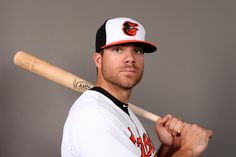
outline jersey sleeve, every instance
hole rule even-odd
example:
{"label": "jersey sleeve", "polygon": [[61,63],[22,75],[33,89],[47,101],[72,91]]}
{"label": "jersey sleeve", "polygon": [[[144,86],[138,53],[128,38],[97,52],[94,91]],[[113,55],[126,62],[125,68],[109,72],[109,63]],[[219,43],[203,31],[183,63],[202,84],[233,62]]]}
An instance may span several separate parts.
{"label": "jersey sleeve", "polygon": [[118,119],[109,112],[103,109],[97,108],[88,108],[82,110],[77,114],[75,114],[67,120],[66,124],[64,128],[62,148],[62,157],[112,157],[125,157],[123,156],[135,157],[140,156],[132,150],[136,149],[133,144],[130,140],[128,136],[127,136]]}

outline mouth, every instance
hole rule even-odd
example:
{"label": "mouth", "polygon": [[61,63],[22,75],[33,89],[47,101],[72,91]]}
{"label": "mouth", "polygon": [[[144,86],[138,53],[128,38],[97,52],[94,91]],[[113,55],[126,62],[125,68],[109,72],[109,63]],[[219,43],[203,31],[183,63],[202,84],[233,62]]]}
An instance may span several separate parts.
{"label": "mouth", "polygon": [[136,75],[137,74],[137,70],[133,68],[126,68],[128,69],[124,69],[120,71],[127,76],[131,77],[132,76]]}

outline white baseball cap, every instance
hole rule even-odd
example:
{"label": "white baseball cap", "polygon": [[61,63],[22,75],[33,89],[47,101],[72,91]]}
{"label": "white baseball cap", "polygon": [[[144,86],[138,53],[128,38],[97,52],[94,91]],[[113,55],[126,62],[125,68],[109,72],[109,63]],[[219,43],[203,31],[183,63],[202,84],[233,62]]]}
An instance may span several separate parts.
{"label": "white baseball cap", "polygon": [[143,48],[145,53],[151,53],[157,50],[157,47],[153,44],[149,42],[145,41],[145,31],[144,27],[140,23],[135,20],[130,18],[121,17],[119,18],[115,18],[106,20],[104,24],[98,29],[96,36],[96,52],[98,53],[103,49],[111,46],[128,43],[135,43],[139,45]]}

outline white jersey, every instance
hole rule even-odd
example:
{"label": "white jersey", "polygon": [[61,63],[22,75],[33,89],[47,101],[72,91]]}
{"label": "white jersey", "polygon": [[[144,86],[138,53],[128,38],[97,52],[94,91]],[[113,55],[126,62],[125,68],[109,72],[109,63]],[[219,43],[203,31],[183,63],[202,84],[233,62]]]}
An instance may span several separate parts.
{"label": "white jersey", "polygon": [[140,122],[132,111],[128,109],[128,114],[119,107],[109,98],[103,94],[97,91],[93,90],[88,90],[78,98],[70,110],[69,114],[65,123],[63,132],[62,145],[61,149],[62,157],[154,157],[155,151],[152,143],[150,138]]}

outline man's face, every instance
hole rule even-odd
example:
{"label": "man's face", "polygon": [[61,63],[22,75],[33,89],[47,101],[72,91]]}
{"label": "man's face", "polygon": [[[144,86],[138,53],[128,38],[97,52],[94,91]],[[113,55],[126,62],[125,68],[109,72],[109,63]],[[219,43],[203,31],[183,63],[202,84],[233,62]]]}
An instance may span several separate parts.
{"label": "man's face", "polygon": [[104,49],[104,51],[101,60],[101,65],[100,69],[102,76],[107,83],[114,85],[120,88],[127,89],[132,89],[141,79],[143,74],[144,66],[144,55],[142,47],[138,47],[133,44],[126,44],[124,45],[120,45],[114,46]]}

